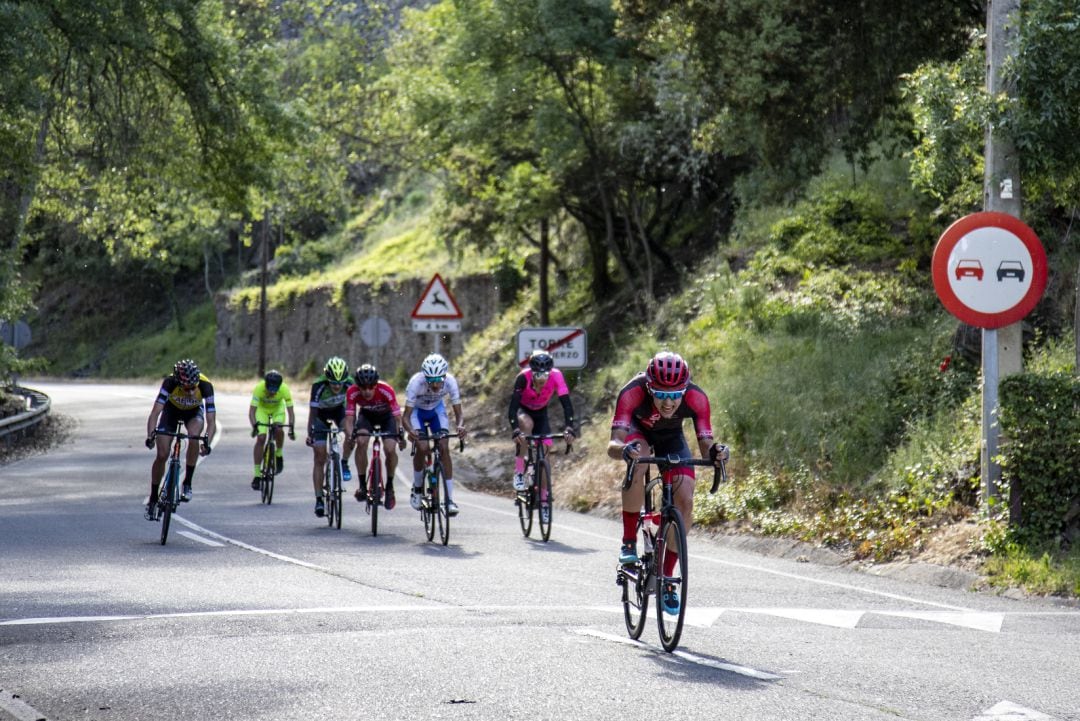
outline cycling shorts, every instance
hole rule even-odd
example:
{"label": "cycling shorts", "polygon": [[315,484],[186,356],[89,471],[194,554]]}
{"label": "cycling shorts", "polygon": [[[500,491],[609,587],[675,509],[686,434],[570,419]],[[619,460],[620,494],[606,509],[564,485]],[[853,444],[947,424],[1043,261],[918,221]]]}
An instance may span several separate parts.
{"label": "cycling shorts", "polygon": [[311,436],[316,445],[326,444],[329,434],[331,421],[338,430],[344,429],[345,411],[344,406],[338,406],[328,409],[319,409],[316,413],[313,422],[313,426],[311,430]]}
{"label": "cycling shorts", "polygon": [[398,430],[396,419],[391,413],[379,414],[370,414],[362,410],[356,419],[354,432],[363,431],[374,432],[377,426],[381,432],[396,434]]}
{"label": "cycling shorts", "polygon": [[[683,459],[692,459],[693,455],[681,430],[653,432],[643,429],[633,424],[625,440],[625,444],[640,441],[644,446],[651,447],[653,456],[666,456],[674,454]],[[663,472],[664,479],[669,482],[672,476],[688,476],[695,479],[694,467],[687,465],[677,465],[669,468]]]}
{"label": "cycling shorts", "polygon": [[[533,422],[533,429],[531,434],[538,435],[543,435],[551,433],[549,417],[546,407],[538,410],[532,410],[523,406],[518,408],[518,414],[526,414]],[[542,442],[547,446],[552,446],[552,439],[546,439]]]}
{"label": "cycling shorts", "polygon": [[410,419],[413,427],[417,433],[423,435],[425,430],[425,424],[432,436],[443,431],[449,433],[449,425],[446,410],[444,403],[440,402],[434,409],[424,409],[416,408],[412,409]]}
{"label": "cycling shorts", "polygon": [[196,407],[188,409],[180,409],[170,404],[166,404],[158,420],[156,431],[173,432],[176,428],[177,424],[183,424],[186,428],[188,423],[192,420],[198,419],[201,423],[204,417],[204,408],[202,404]]}
{"label": "cycling shorts", "polygon": [[[272,414],[260,407],[256,407],[255,416],[257,424],[263,424],[278,423],[284,425],[286,421],[286,412],[283,405],[277,411]],[[265,424],[257,426],[259,435],[265,435],[268,429]]]}

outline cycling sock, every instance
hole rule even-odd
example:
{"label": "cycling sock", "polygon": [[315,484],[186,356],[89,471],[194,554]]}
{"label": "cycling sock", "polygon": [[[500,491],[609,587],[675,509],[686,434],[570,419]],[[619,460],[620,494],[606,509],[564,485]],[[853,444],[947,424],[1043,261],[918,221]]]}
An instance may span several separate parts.
{"label": "cycling sock", "polygon": [[675,567],[678,560],[678,556],[676,552],[670,549],[665,549],[664,567],[663,571],[665,576],[670,576]]}
{"label": "cycling sock", "polygon": [[418,471],[414,470],[413,475],[413,487],[421,487],[422,485],[423,471]]}
{"label": "cycling sock", "polygon": [[525,463],[524,457],[520,456],[515,456],[515,473],[524,473]]}
{"label": "cycling sock", "polygon": [[453,498],[453,479],[447,478],[445,482],[446,484],[446,489],[448,500]]}
{"label": "cycling sock", "polygon": [[254,467],[254,475],[257,477],[261,475],[261,466],[257,463]]}
{"label": "cycling sock", "polygon": [[186,468],[185,478],[182,484],[189,486],[191,485],[192,479],[196,466],[192,465],[187,465]]}
{"label": "cycling sock", "polygon": [[640,513],[623,511],[622,513],[623,525],[623,542],[628,543],[635,542],[638,518]]}

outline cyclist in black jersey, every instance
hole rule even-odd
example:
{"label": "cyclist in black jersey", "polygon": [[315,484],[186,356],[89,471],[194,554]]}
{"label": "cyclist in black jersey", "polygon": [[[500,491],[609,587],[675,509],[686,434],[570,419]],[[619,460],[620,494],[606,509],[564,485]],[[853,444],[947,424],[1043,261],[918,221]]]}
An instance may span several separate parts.
{"label": "cyclist in black jersey", "polygon": [[[171,439],[167,436],[157,436],[157,431],[173,431],[178,423],[183,424],[188,434],[205,436],[212,439],[216,429],[216,415],[213,386],[192,359],[183,359],[175,363],[172,375],[164,378],[148,418],[146,446],[150,450],[156,448],[156,456],[152,465],[150,495],[146,510],[146,518],[153,520],[153,506],[169,455]],[[188,443],[185,476],[182,484],[181,501],[190,501],[192,497],[192,481],[199,455],[210,455],[211,446],[205,442],[201,444]]]}
{"label": "cyclist in black jersey", "polygon": [[[322,517],[325,512],[322,490],[327,452],[327,441],[331,422],[338,430],[343,430],[346,414],[346,392],[352,381],[345,360],[335,355],[329,359],[324,367],[322,375],[317,378],[312,386],[309,407],[306,444],[314,450],[313,483],[315,495],[315,516]],[[342,471],[343,481],[349,481],[352,475],[347,461],[355,443],[346,435],[342,449]]]}

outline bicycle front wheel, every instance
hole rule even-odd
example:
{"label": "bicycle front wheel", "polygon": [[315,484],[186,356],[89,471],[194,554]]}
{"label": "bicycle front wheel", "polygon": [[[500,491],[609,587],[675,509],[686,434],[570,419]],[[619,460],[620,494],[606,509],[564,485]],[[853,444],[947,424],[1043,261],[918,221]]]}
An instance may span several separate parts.
{"label": "bicycle front wheel", "polygon": [[179,481],[179,468],[177,463],[170,462],[165,483],[160,495],[164,502],[159,502],[159,507],[162,512],[160,538],[160,545],[166,544],[171,521],[171,516],[175,507],[174,502],[176,498]]}
{"label": "bicycle front wheel", "polygon": [[524,491],[516,492],[515,504],[517,505],[519,522],[522,532],[525,537],[529,537],[532,528],[533,520],[533,510],[535,506],[535,496],[536,490],[534,484],[530,483]]}
{"label": "bicycle front wheel", "polygon": [[546,542],[550,539],[553,506],[551,472],[549,463],[545,460],[536,467],[536,489],[538,496],[536,505],[538,506],[539,525],[542,539]]}
{"label": "bicycle front wheel", "polygon": [[437,522],[437,511],[439,504],[439,498],[438,485],[430,481],[430,474],[426,474],[423,480],[424,487],[422,492],[421,507],[421,513],[424,523],[427,540],[431,542],[434,538]]}
{"label": "bicycle front wheel", "polygon": [[450,529],[450,519],[447,506],[450,500],[450,497],[443,472],[440,465],[436,470],[436,487],[438,488],[439,502],[436,507],[438,520],[440,541],[444,546],[448,544]]}
{"label": "bicycle front wheel", "polygon": [[371,461],[370,478],[368,490],[368,495],[370,507],[371,527],[372,536],[377,536],[378,530],[378,514],[382,499],[382,487],[380,461],[379,457],[373,457]]}
{"label": "bicycle front wheel", "polygon": [[[655,561],[656,569],[657,622],[661,644],[666,651],[671,652],[677,647],[682,631],[687,604],[688,586],[688,556],[685,524],[677,508],[670,508],[663,517],[657,538]],[[677,556],[673,566],[668,560],[672,553]],[[664,570],[671,566],[670,573]]]}
{"label": "bicycle front wheel", "polygon": [[649,600],[649,585],[651,580],[650,559],[643,559],[640,563],[628,568],[624,567],[619,569],[619,583],[622,587],[622,602],[624,613],[624,620],[629,637],[635,640],[639,639],[645,626]]}
{"label": "bicycle front wheel", "polygon": [[332,480],[330,488],[330,495],[329,504],[333,510],[333,516],[330,520],[332,525],[339,531],[341,527],[343,511],[342,496],[342,485],[343,481],[342,477],[341,464],[338,458],[332,465]]}
{"label": "bicycle front wheel", "polygon": [[261,499],[263,503],[269,505],[272,501],[274,483],[276,456],[274,444],[268,442],[264,455],[263,464],[263,469],[260,486],[261,492]]}
{"label": "bicycle front wheel", "polygon": [[324,509],[324,516],[327,520],[328,526],[332,527],[334,523],[334,514],[332,484],[332,464],[328,460],[324,465],[324,472],[321,493]]}

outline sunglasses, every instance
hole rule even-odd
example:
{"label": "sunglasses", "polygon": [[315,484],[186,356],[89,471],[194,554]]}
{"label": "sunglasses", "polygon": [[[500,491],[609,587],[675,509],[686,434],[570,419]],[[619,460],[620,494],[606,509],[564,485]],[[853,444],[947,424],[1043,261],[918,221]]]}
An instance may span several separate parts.
{"label": "sunglasses", "polygon": [[444,381],[444,376],[426,376],[426,382],[430,384],[439,383]]}
{"label": "sunglasses", "polygon": [[681,390],[667,391],[654,390],[650,388],[650,392],[656,400],[677,400],[682,398],[686,393],[685,389]]}
{"label": "sunglasses", "polygon": [[370,391],[375,389],[376,385],[374,384],[370,384],[372,385],[358,385],[358,386],[361,390]]}

